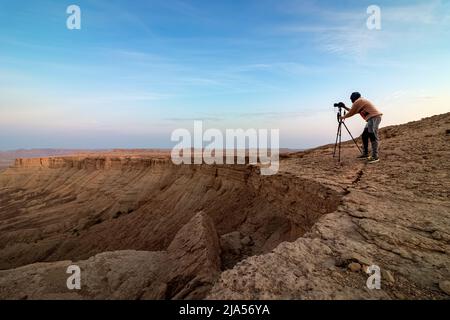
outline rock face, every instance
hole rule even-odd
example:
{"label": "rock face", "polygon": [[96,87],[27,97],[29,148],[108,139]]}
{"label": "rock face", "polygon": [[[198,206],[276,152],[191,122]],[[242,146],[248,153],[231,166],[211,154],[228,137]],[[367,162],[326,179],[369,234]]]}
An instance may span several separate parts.
{"label": "rock face", "polygon": [[[158,252],[119,251],[100,254],[84,261],[75,262],[67,261],[34,264],[7,271],[0,271],[0,299],[139,299],[143,292],[149,284],[157,282],[160,268],[167,260],[166,253]],[[81,270],[81,290],[69,290],[66,283],[69,276],[66,269],[72,265],[78,265]]]}
{"label": "rock face", "polygon": [[218,277],[221,271],[220,248],[219,239],[212,220],[205,213],[199,213],[187,224],[180,230],[168,248],[170,270],[166,279],[168,286],[166,296],[176,299],[199,299],[205,297]]}
{"label": "rock face", "polygon": [[[279,299],[448,299],[448,282],[450,278],[450,141],[447,131],[450,127],[450,113],[405,125],[386,128],[381,131],[382,141],[381,162],[373,166],[356,160],[357,152],[352,142],[343,145],[343,162],[339,164],[331,157],[332,146],[286,155],[282,158],[279,175],[269,177],[259,176],[257,168],[249,166],[176,166],[161,158],[107,155],[16,160],[16,166],[0,173],[0,271],[0,299]],[[66,269],[69,264],[79,265],[82,271],[82,291],[69,291],[66,286]],[[373,264],[381,269],[381,290],[367,289],[368,271]]]}
{"label": "rock face", "polygon": [[450,296],[450,281],[441,281],[439,284],[439,288],[445,293],[449,296]]}
{"label": "rock face", "polygon": [[[450,277],[450,198],[450,140],[446,132],[450,125],[450,113],[399,126],[386,128],[381,131],[382,139],[381,162],[375,166],[354,160],[358,154],[351,142],[344,146],[342,165],[337,165],[330,157],[332,145],[291,155],[282,162],[281,170],[297,174],[302,177],[311,177],[328,186],[342,187],[344,195],[342,203],[336,211],[322,217],[307,234],[292,243],[280,245],[271,253],[249,258],[230,270],[224,271],[208,297],[214,299],[259,299],[263,298],[278,299],[434,299],[447,299],[445,283]],[[353,272],[348,269],[349,264],[360,264],[365,271],[369,265],[378,265],[381,270],[381,290],[369,290],[366,286],[368,275],[363,272]]]}
{"label": "rock face", "polygon": [[[67,158],[31,159],[17,160],[15,168],[8,169],[0,175],[0,269],[8,269],[38,262],[48,262],[64,260],[79,261],[103,252],[123,250],[156,251],[166,250],[178,231],[199,211],[204,211],[213,221],[218,233],[222,235],[236,231],[253,239],[251,254],[258,254],[272,250],[281,242],[294,240],[303,234],[323,215],[336,209],[342,196],[335,190],[315,182],[286,175],[266,179],[258,174],[255,168],[243,166],[216,167],[204,166],[176,166],[167,160],[141,158],[69,157]],[[318,201],[300,201],[304,198]]]}
{"label": "rock face", "polygon": [[[218,237],[212,219],[203,213],[199,213],[178,232],[167,251],[157,252],[131,251],[118,251],[99,254],[87,260],[77,262],[65,261],[50,263],[38,263],[15,269],[0,272],[0,299],[166,299],[200,299],[206,296],[220,272],[220,249]],[[68,290],[66,282],[70,274],[65,273],[70,265],[75,265],[81,268],[81,290]]]}

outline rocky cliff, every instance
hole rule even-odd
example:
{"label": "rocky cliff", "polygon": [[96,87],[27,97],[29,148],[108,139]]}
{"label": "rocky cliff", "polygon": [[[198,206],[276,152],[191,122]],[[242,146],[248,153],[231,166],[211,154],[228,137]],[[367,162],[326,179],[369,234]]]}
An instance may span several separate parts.
{"label": "rocky cliff", "polygon": [[[399,126],[382,129],[381,162],[373,166],[356,160],[357,151],[351,142],[343,145],[343,161],[340,165],[331,157],[332,145],[283,156],[278,176],[265,177],[258,174],[258,168],[250,166],[176,166],[163,157],[105,155],[32,159],[18,159],[13,167],[0,173],[0,298],[135,299],[188,299],[192,298],[255,299],[350,299],[371,298],[394,299],[448,298],[450,274],[450,113]],[[79,265],[82,271],[82,291],[69,291],[66,286],[66,267],[71,264]],[[380,266],[382,273],[382,290],[369,290],[366,286],[367,274],[363,271],[370,265]]]}

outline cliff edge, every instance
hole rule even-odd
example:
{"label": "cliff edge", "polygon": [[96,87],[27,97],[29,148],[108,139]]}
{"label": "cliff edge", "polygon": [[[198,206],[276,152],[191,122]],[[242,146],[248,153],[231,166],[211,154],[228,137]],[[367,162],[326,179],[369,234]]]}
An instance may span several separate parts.
{"label": "cliff edge", "polygon": [[[450,290],[450,113],[399,126],[381,129],[381,162],[371,165],[355,159],[358,153],[352,142],[343,144],[343,160],[340,165],[332,157],[332,145],[282,156],[279,175],[264,178],[252,166],[175,166],[165,158],[113,156],[108,155],[30,159],[17,159],[15,166],[0,173],[0,299],[192,299],[449,299]],[[82,271],[82,291],[69,291],[66,286],[66,267],[71,264],[79,265]],[[369,290],[366,285],[368,275],[365,271],[371,264],[381,268],[381,290]]]}

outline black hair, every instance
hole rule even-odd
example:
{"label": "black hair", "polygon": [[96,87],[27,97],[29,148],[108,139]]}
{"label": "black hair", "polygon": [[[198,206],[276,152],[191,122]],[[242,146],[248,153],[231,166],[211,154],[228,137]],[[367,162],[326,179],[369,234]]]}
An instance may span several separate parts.
{"label": "black hair", "polygon": [[361,94],[359,92],[356,92],[352,93],[352,94],[350,98],[353,103],[359,99],[360,97],[361,99]]}

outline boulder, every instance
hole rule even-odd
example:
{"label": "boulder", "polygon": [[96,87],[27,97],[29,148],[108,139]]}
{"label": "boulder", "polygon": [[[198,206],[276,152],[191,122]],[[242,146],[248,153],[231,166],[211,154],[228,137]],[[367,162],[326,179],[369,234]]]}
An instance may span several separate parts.
{"label": "boulder", "polygon": [[348,269],[353,272],[357,272],[361,271],[362,267],[359,263],[351,263],[348,265]]}
{"label": "boulder", "polygon": [[202,212],[200,212],[193,217],[177,234],[171,243],[167,250],[168,258],[167,272],[164,280],[167,284],[167,288],[166,297],[176,299],[199,299],[204,298],[219,275],[221,270],[220,248],[219,239],[215,228],[213,222],[209,216]]}
{"label": "boulder", "polygon": [[439,288],[448,295],[450,296],[450,281],[443,281],[439,282]]}

